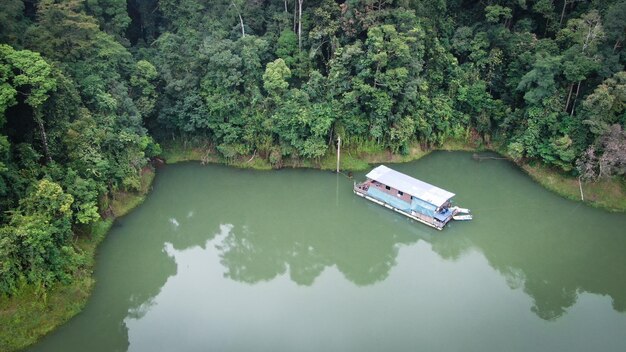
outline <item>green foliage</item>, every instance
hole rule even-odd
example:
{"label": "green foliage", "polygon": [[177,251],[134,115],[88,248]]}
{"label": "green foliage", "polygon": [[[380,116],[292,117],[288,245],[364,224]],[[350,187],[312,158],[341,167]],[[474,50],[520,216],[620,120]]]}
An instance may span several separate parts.
{"label": "green foliage", "polygon": [[298,43],[296,34],[292,30],[288,29],[281,32],[280,36],[277,41],[277,46],[275,54],[279,58],[284,60],[285,64],[289,67],[293,67],[296,63],[296,58],[298,51]]}
{"label": "green foliage", "polygon": [[13,52],[12,48],[6,45],[0,45],[0,111],[0,127],[4,126],[5,119],[4,112],[10,107],[17,103],[16,97],[17,91],[10,79],[13,75],[11,62],[8,62],[9,55]]}
{"label": "green foliage", "polygon": [[141,60],[136,63],[134,72],[131,73],[129,84],[132,88],[133,92],[132,96],[139,111],[145,118],[149,117],[154,111],[158,97],[155,85],[155,82],[158,76],[156,68],[149,62],[145,60]]}
{"label": "green foliage", "polygon": [[512,18],[512,9],[498,5],[490,5],[485,8],[485,14],[486,20],[490,23],[497,23],[502,20],[507,21]]}
{"label": "green foliage", "polygon": [[18,92],[26,97],[24,102],[34,109],[38,109],[49,97],[49,92],[55,90],[56,86],[56,82],[52,76],[52,68],[39,54],[28,50],[21,50],[17,51],[5,44],[0,44],[0,69],[3,74],[2,82],[0,88],[0,112],[4,113],[8,107],[16,103],[15,96]]}
{"label": "green foliage", "polygon": [[614,3],[608,8],[604,17],[604,29],[607,37],[613,45],[613,49],[614,51],[622,46],[624,41],[626,38],[626,21],[623,20],[626,18],[626,0],[621,0]]}
{"label": "green foliage", "polygon": [[72,208],[74,216],[74,223],[79,224],[90,224],[100,220],[100,216],[98,212],[98,186],[95,180],[90,178],[85,179],[80,176],[77,171],[70,168],[67,171],[64,181],[68,188],[68,193],[72,195],[75,200],[72,205]]}
{"label": "green foliage", "polygon": [[24,31],[28,24],[28,23],[24,18],[24,2],[19,0],[9,0],[0,2],[0,43],[5,43],[14,46],[19,42],[21,33]]}
{"label": "green foliage", "polygon": [[1,230],[0,255],[2,266],[0,273],[0,291],[4,294],[13,292],[23,283],[32,284],[43,292],[57,280],[69,280],[71,271],[80,263],[81,258],[75,251],[70,242],[71,238],[71,225],[73,197],[63,191],[58,184],[45,179],[37,183],[29,195],[20,201],[20,206],[12,215],[8,225]]}
{"label": "green foliage", "polygon": [[[126,1],[67,1],[59,2],[43,0],[37,3],[37,15],[31,24],[11,10],[11,17],[25,22],[0,28],[0,36],[25,45],[27,49],[17,49],[0,43],[0,201],[1,255],[0,293],[11,294],[24,285],[33,286],[44,298],[48,288],[58,281],[67,282],[82,264],[82,258],[71,245],[74,229],[83,234],[99,220],[101,199],[117,189],[140,189],[140,173],[148,158],[160,154],[160,148],[146,132],[142,125],[142,115],[147,118],[154,114],[158,97],[157,87],[159,74],[155,67],[146,60],[135,61],[129,51],[112,36],[100,31],[97,20],[87,14],[85,9],[99,17],[103,28],[116,23],[111,31],[121,43],[125,26],[116,21],[126,15]],[[24,28],[21,33],[15,32],[16,28]]]}
{"label": "green foliage", "polygon": [[531,70],[523,76],[517,87],[517,90],[525,92],[524,98],[529,105],[535,105],[541,103],[543,99],[547,98],[555,94],[557,89],[555,77],[559,72],[561,63],[560,57],[556,57],[541,53],[537,55],[536,60]]}
{"label": "green foliage", "polygon": [[288,88],[289,84],[287,81],[291,76],[291,71],[283,59],[279,58],[273,62],[268,63],[266,67],[265,73],[263,75],[263,86],[270,95],[277,96],[284,92]]}
{"label": "green foliage", "polygon": [[[318,158],[324,155],[327,149],[326,141],[326,137],[334,121],[332,107],[326,104],[320,103],[315,104],[310,102],[307,94],[300,90],[294,88],[280,104],[272,118],[272,130],[277,136],[282,145],[286,145],[294,149],[298,155],[308,158]],[[271,164],[276,164],[279,160],[275,157],[275,162]],[[287,155],[290,153],[282,153]]]}
{"label": "green foliage", "polygon": [[522,158],[524,154],[524,146],[521,142],[517,141],[514,141],[509,144],[507,148],[507,152],[514,160],[518,160]]}
{"label": "green foliage", "polygon": [[107,32],[123,37],[124,32],[132,20],[127,13],[127,0],[86,0],[85,5],[88,13],[92,14],[99,20],[101,27]]}
{"label": "green foliage", "polygon": [[601,135],[609,131],[609,126],[616,123],[620,123],[626,126],[626,71],[617,72],[613,77],[607,79],[601,84],[597,86],[593,93],[588,95],[583,103],[583,110],[582,115],[586,118],[585,123],[590,126],[590,131],[596,135]]}
{"label": "green foliage", "polygon": [[28,45],[50,58],[63,62],[70,62],[78,60],[87,55],[95,48],[94,39],[100,34],[96,20],[82,12],[82,0],[69,0],[61,2],[50,0],[41,0],[37,7],[38,20],[36,25],[29,27],[25,38]]}

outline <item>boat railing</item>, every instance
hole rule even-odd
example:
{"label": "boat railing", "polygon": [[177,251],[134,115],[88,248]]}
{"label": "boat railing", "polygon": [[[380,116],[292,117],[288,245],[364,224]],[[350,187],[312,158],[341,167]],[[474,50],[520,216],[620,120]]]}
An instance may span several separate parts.
{"label": "boat railing", "polygon": [[355,181],[354,185],[354,189],[357,191],[359,191],[365,193],[367,192],[369,188],[369,184],[366,182],[360,183],[356,183]]}

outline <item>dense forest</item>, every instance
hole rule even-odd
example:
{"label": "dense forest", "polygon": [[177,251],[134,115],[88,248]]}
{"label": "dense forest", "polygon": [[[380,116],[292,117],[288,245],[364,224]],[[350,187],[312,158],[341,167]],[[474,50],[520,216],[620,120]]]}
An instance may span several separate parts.
{"label": "dense forest", "polygon": [[626,0],[178,0],[2,0],[0,8],[0,295],[12,294],[27,284],[43,292],[56,282],[68,282],[86,260],[72,239],[90,233],[90,227],[107,212],[107,201],[114,192],[138,190],[142,171],[169,141],[209,143],[225,160],[255,154],[279,168],[285,158],[318,159],[334,151],[334,140],[339,134],[348,148],[382,148],[395,153],[407,153],[411,144],[433,149],[449,140],[472,140],[493,146],[517,160],[536,160],[589,180],[623,176],[626,171]]}

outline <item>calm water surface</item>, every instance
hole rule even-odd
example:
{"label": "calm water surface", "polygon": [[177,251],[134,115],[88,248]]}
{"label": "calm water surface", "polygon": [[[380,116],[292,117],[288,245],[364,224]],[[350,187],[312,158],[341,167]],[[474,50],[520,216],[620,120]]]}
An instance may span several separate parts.
{"label": "calm water surface", "polygon": [[33,347],[31,351],[565,351],[626,351],[626,215],[612,214],[562,199],[537,185],[510,163],[501,160],[473,161],[470,154],[438,152],[416,162],[391,167],[456,193],[456,204],[472,209],[475,221],[451,223],[442,233],[352,195],[352,181],[331,173],[312,170],[287,170],[264,172],[194,164],[171,165],[159,170],[151,194],[143,205],[117,222],[98,252],[95,290],[84,312]]}

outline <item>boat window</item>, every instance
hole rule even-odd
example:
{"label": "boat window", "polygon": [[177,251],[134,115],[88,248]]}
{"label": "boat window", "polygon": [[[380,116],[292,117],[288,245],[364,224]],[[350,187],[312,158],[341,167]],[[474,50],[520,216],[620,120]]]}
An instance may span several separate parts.
{"label": "boat window", "polygon": [[401,196],[403,196],[403,192],[402,191],[398,191],[398,195]]}
{"label": "boat window", "polygon": [[385,186],[386,189],[389,190],[391,189],[390,186]]}

